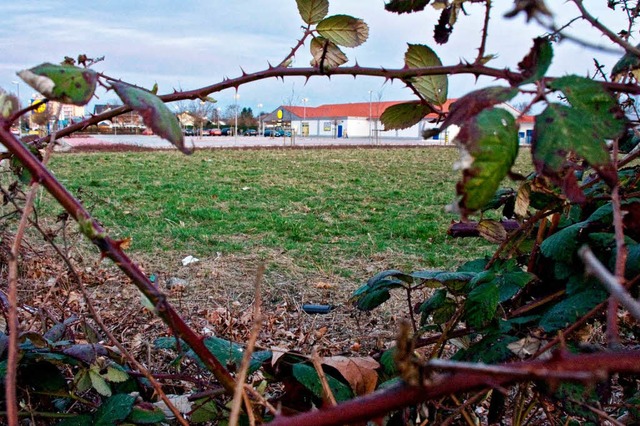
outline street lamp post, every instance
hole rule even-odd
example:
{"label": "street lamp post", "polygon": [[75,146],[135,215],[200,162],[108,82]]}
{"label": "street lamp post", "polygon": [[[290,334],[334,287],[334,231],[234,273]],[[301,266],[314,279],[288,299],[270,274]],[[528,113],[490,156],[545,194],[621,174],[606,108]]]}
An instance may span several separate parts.
{"label": "street lamp post", "polygon": [[[262,115],[261,111],[258,111],[259,124],[258,133],[261,135],[263,135],[262,126]],[[257,104],[257,106],[260,110],[263,106],[263,105],[264,104],[261,103]]]}
{"label": "street lamp post", "polygon": [[220,129],[220,118],[221,108],[219,107],[217,108],[216,109],[216,116],[217,128]]}
{"label": "street lamp post", "polygon": [[302,99],[303,105],[303,121],[301,126],[301,130],[302,136],[306,138],[307,134],[304,132],[304,128],[306,121],[306,105],[309,99],[308,98],[304,98]]}
{"label": "street lamp post", "polygon": [[237,92],[234,96],[235,102],[235,109],[234,107],[235,112],[235,116],[234,135],[234,141],[237,141],[237,139],[238,123],[237,125],[238,117],[238,101],[239,95]]}
{"label": "street lamp post", "polygon": [[[20,85],[19,81],[12,81],[12,84],[16,85],[17,89],[18,108],[19,110],[21,106],[20,95]],[[18,137],[22,136],[22,115],[21,115],[17,118],[19,118],[18,127]]]}
{"label": "street lamp post", "polygon": [[369,95],[369,142],[372,143],[372,91],[370,90],[368,91]]}

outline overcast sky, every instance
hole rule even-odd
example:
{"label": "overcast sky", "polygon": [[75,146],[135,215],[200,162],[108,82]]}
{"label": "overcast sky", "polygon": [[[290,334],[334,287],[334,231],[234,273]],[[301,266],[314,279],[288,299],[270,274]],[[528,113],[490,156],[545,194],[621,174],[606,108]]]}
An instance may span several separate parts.
{"label": "overcast sky", "polygon": [[[193,89],[241,75],[241,68],[250,73],[265,69],[268,63],[277,64],[288,54],[302,33],[295,0],[92,0],[5,0],[0,3],[0,14],[3,22],[0,28],[0,88],[16,92],[17,71],[45,62],[58,63],[66,56],[75,57],[82,52],[90,57],[106,56],[94,69],[149,89],[157,81],[161,95],[176,89]],[[436,45],[432,37],[438,14],[430,5],[421,13],[401,16],[384,11],[384,0],[332,0],[329,14],[345,14],[364,19],[370,26],[370,38],[364,45],[354,49],[344,49],[352,65],[356,60],[363,66],[402,67],[407,42],[430,45],[447,66],[465,60],[473,61],[476,56],[484,10],[481,4],[469,4],[466,9],[469,16],[461,16],[447,45]],[[369,90],[374,100],[392,100],[411,99],[413,94],[400,83],[386,83],[381,79],[334,76],[331,80],[313,77],[306,85],[304,79],[267,80],[240,87],[238,104],[256,111],[271,111],[281,104],[301,104],[301,98],[309,98],[308,106],[332,103],[369,101]],[[512,7],[513,1],[502,0],[496,3],[486,53],[497,53],[499,57],[488,64],[497,67],[514,67],[530,49],[532,36],[541,35],[546,31],[534,21],[527,24],[523,14],[509,21],[502,18],[503,13]],[[609,70],[621,54],[594,52],[566,41],[554,46],[555,56],[549,75],[593,72],[593,58],[597,57]],[[606,6],[606,0],[585,1],[593,14],[617,31],[626,27],[621,14],[613,14]],[[492,83],[486,79],[475,80],[469,77],[451,77],[449,97],[458,97],[475,88]],[[556,24],[561,25],[578,15],[575,6],[562,0],[546,1],[554,12]],[[609,48],[615,48],[605,37],[595,37],[587,24],[577,23],[568,30],[571,34]],[[228,90],[212,94],[222,109],[234,102],[234,90]],[[306,46],[296,57],[293,66],[308,66],[310,57]],[[30,98],[33,90],[21,82],[19,87],[23,103]],[[115,95],[101,93],[99,103],[115,99]]]}

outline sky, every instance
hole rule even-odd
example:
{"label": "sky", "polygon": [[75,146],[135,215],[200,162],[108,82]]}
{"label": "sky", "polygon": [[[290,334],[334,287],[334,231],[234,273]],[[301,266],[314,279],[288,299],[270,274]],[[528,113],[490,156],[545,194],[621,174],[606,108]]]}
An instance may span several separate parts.
{"label": "sky", "polygon": [[[105,60],[93,66],[97,71],[149,89],[157,82],[160,94],[182,89],[190,90],[216,83],[227,77],[232,78],[266,69],[269,63],[278,64],[290,51],[302,34],[302,27],[295,0],[92,0],[21,0],[0,2],[0,12],[3,22],[0,28],[0,87],[15,94],[19,88],[22,103],[28,102],[34,91],[16,76],[16,72],[46,62],[59,63],[66,56],[76,58],[80,53],[95,58],[104,56]],[[329,14],[347,14],[364,20],[369,26],[369,39],[361,47],[343,49],[349,59],[348,65],[402,68],[407,43],[429,45],[438,55],[445,66],[475,60],[485,7],[480,4],[469,4],[466,8],[467,16],[461,16],[448,43],[438,46],[433,40],[433,28],[439,15],[430,5],[421,13],[398,15],[384,11],[384,0],[332,0]],[[336,103],[400,100],[413,99],[412,92],[399,82],[386,82],[381,78],[334,76],[313,78],[307,82],[302,78],[272,79],[248,84],[239,88],[237,102],[240,107],[249,107],[255,112],[275,110],[279,105],[301,105],[306,98],[308,106]],[[515,68],[532,46],[532,38],[547,31],[533,20],[528,23],[522,13],[512,20],[501,17],[513,6],[512,0],[495,1],[486,52],[499,55],[487,65]],[[570,41],[554,45],[554,61],[548,75],[585,74],[593,71],[594,56],[608,71],[622,54],[610,41],[591,30],[588,24],[578,21],[567,30],[569,34],[618,52],[593,51]],[[591,0],[585,2],[591,13],[616,31],[625,28],[625,17],[606,8],[607,0]],[[459,97],[472,90],[496,83],[486,78],[475,79],[468,76],[451,76],[449,83],[449,98]],[[563,25],[579,14],[571,2],[555,0],[546,2],[553,12],[556,25]],[[223,110],[235,102],[235,90],[229,89],[211,95]],[[293,66],[309,66],[308,44],[296,56]],[[117,99],[113,93],[98,92],[100,98],[90,104],[112,102]]]}

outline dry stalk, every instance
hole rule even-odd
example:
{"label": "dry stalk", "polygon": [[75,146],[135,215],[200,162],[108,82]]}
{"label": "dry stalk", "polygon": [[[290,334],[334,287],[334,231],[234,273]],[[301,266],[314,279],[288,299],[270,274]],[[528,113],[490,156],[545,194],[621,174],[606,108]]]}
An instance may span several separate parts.
{"label": "dry stalk", "polygon": [[261,263],[256,274],[255,285],[255,296],[253,322],[250,336],[243,357],[241,367],[236,379],[236,385],[229,422],[229,426],[237,426],[239,419],[240,411],[243,398],[247,409],[247,413],[251,419],[251,425],[255,424],[255,419],[252,418],[253,413],[251,404],[244,391],[244,383],[247,377],[251,359],[255,346],[256,341],[262,326],[261,301],[261,290],[260,290],[265,268],[264,263]]}

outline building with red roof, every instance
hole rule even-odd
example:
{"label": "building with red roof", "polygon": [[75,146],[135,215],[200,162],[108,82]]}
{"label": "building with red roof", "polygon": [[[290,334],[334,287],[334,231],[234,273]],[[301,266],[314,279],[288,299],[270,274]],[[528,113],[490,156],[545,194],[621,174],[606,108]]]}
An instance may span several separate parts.
{"label": "building with red roof", "polygon": [[[339,138],[392,138],[423,139],[423,132],[439,126],[439,116],[436,112],[428,114],[418,123],[406,129],[394,130],[386,130],[380,120],[382,114],[388,107],[408,101],[382,101],[334,104],[328,104],[317,106],[304,106],[282,105],[272,112],[262,117],[261,121],[263,125],[263,131],[270,128],[292,133],[298,136],[305,136]],[[529,116],[521,116],[520,111],[505,103],[497,106],[509,111],[518,119],[521,144],[529,141],[533,127],[533,118]],[[458,131],[457,126],[451,126],[430,139],[435,140],[442,140],[446,143],[452,141]],[[442,113],[446,114],[456,99],[450,99],[442,107]]]}

